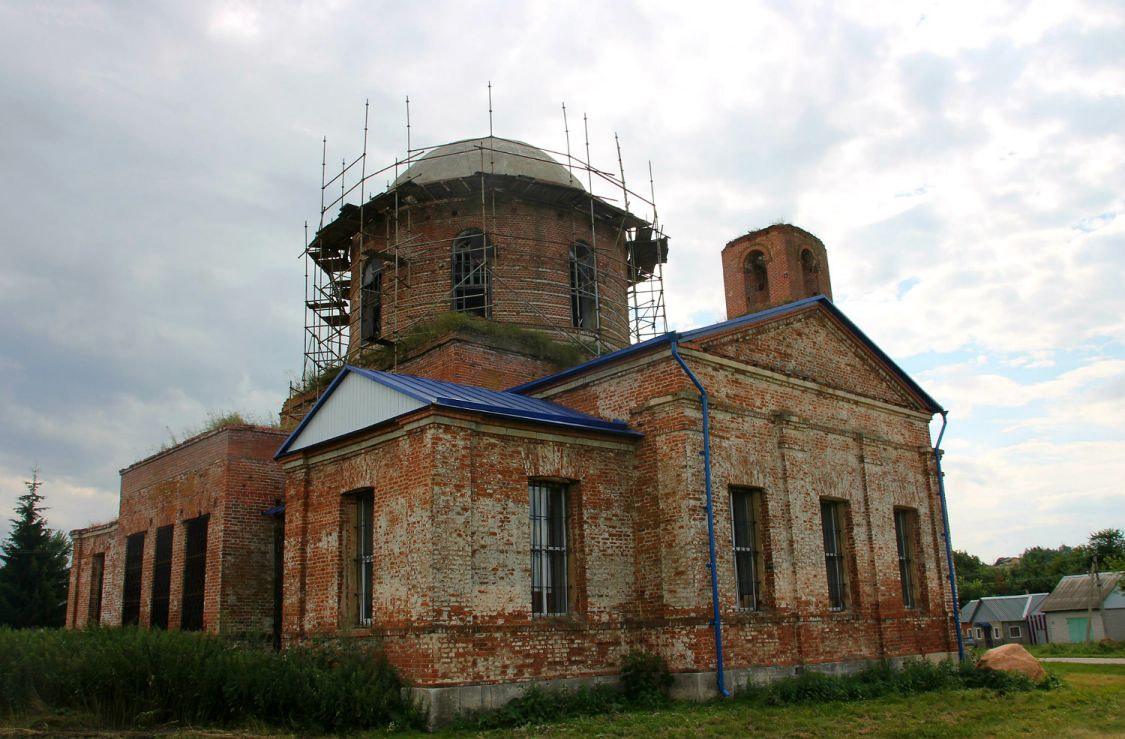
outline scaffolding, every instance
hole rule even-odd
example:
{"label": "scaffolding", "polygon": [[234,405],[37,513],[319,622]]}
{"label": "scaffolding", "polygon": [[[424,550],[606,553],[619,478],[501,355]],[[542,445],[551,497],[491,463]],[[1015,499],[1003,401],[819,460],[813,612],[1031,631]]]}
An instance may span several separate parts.
{"label": "scaffolding", "polygon": [[[667,258],[668,242],[657,216],[650,162],[650,197],[644,198],[626,187],[618,142],[619,177],[589,164],[589,136],[586,121],[586,160],[571,153],[565,106],[566,152],[537,149],[547,157],[495,148],[495,138],[474,145],[480,156],[479,178],[457,195],[470,196],[479,188],[481,229],[491,254],[497,244],[516,244],[527,236],[495,231],[495,193],[564,206],[586,213],[589,220],[589,266],[607,290],[599,289],[597,280],[587,287],[579,286],[573,299],[587,316],[593,302],[593,326],[588,317],[573,318],[573,330],[553,327],[555,332],[593,355],[617,344],[642,341],[667,332],[662,267]],[[390,267],[390,284],[383,278],[380,305],[383,329],[376,342],[395,347],[398,339],[425,317],[453,305],[462,286],[450,285],[448,293],[434,298],[429,305],[411,302],[412,315],[400,315],[399,289],[409,287],[411,259],[436,245],[448,246],[452,237],[428,241],[410,232],[410,207],[455,194],[440,182],[432,187],[398,179],[400,174],[421,158],[461,155],[465,152],[433,153],[439,147],[411,147],[409,101],[407,97],[407,156],[372,172],[367,169],[368,108],[365,104],[363,149],[353,160],[342,159],[339,171],[329,178],[327,166],[327,138],[322,139],[321,197],[318,227],[310,242],[305,226],[305,314],[303,386],[347,361],[353,331],[360,331],[360,311],[351,311],[352,273],[352,247],[365,259],[374,257]],[[536,293],[529,285],[507,284],[488,258],[474,262],[473,283],[513,296],[542,323],[528,322],[525,327],[542,330],[553,323],[537,304]],[[573,182],[570,188],[521,176],[516,183],[494,172],[497,154],[556,164],[563,160]],[[373,217],[365,211],[377,197],[392,214],[379,238],[386,246],[380,252],[364,246]],[[609,213],[618,227],[612,244],[598,244],[597,222],[606,222]],[[376,197],[367,198],[371,180],[393,174],[395,179]],[[630,198],[652,208],[652,222],[629,213]],[[614,196],[594,193],[595,182],[607,189],[620,191],[625,208],[613,206]],[[607,316],[626,326],[628,335],[609,335]],[[574,265],[572,239],[560,243],[560,254]],[[586,174],[586,192],[577,183],[576,175]],[[626,294],[624,306],[607,296]],[[512,249],[508,259],[516,259],[521,250]],[[405,235],[399,230],[405,216]]]}

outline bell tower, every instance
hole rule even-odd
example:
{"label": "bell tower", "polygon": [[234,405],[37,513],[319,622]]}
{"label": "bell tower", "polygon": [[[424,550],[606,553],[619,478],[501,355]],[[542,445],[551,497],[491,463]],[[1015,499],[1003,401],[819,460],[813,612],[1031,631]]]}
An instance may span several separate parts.
{"label": "bell tower", "polygon": [[724,285],[728,319],[821,294],[831,299],[832,295],[826,250],[823,242],[811,233],[790,224],[776,224],[747,234],[730,241],[722,251]]}

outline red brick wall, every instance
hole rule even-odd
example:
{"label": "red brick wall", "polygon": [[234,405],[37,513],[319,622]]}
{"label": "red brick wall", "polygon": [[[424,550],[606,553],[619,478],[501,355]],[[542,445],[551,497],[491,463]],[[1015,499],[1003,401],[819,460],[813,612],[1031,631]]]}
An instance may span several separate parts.
{"label": "red brick wall", "polygon": [[[451,251],[453,239],[464,229],[475,228],[485,231],[495,249],[492,286],[492,319],[533,328],[550,328],[572,335],[569,247],[577,240],[596,241],[602,329],[599,335],[585,333],[588,342],[598,337],[611,350],[629,344],[626,252],[623,234],[616,225],[599,222],[592,235],[589,216],[577,211],[508,198],[491,191],[483,211],[479,194],[468,198],[452,198],[440,202],[400,207],[397,236],[392,212],[382,213],[368,227],[362,249],[391,253],[398,243],[400,262],[397,281],[393,261],[384,267],[382,336],[390,337],[427,318],[451,310]],[[352,268],[351,339],[353,352],[359,347],[359,278],[364,260],[357,239],[354,243]]]}
{"label": "red brick wall", "polygon": [[68,600],[66,622],[67,628],[82,628],[90,624],[93,567],[91,563],[95,555],[101,554],[106,558],[102,574],[101,609],[99,613],[100,623],[107,623],[104,614],[108,611],[120,613],[121,587],[111,587],[122,575],[115,570],[111,575],[110,567],[118,557],[117,547],[116,524],[112,523],[71,531],[72,551],[72,563],[69,577]]}
{"label": "red brick wall", "polygon": [[[794,301],[812,295],[805,287],[800,257],[802,250],[809,249],[817,260],[819,292],[831,299],[832,295],[830,275],[825,247],[819,239],[800,228],[786,224],[776,224],[732,240],[724,248],[722,254],[725,293],[728,318],[733,318],[771,306]],[[763,305],[751,305],[747,299],[748,277],[745,266],[746,257],[753,250],[760,250],[765,257],[768,282],[768,298]]]}
{"label": "red brick wall", "polygon": [[[204,605],[204,629],[232,633],[267,630],[272,621],[272,522],[259,514],[282,496],[282,473],[271,457],[286,436],[278,430],[241,426],[200,435],[123,470],[119,516],[112,540],[108,545],[101,623],[114,626],[121,623],[121,595],[124,579],[124,540],[133,533],[145,532],[141,593],[140,624],[149,625],[150,615],[156,528],[174,524],[169,613],[169,628],[179,628],[182,609],[185,534],[183,521],[209,514]],[[88,567],[88,555],[103,544],[100,539],[83,545],[80,565]],[[72,624],[82,626],[79,615]],[[70,605],[81,610],[81,601]]]}
{"label": "red brick wall", "polygon": [[[380,638],[390,659],[420,686],[613,673],[626,650],[640,647],[663,654],[675,671],[710,670],[715,664],[710,605],[700,405],[695,390],[667,353],[547,395],[559,402],[609,418],[625,418],[646,436],[630,451],[495,432],[488,423],[422,425],[379,442],[359,443],[342,458],[293,465],[288,473],[290,501],[302,497],[309,513],[290,519],[289,541],[302,541],[308,554],[303,562],[286,561],[306,592],[287,594],[286,632],[291,639],[339,632],[341,492],[370,485],[376,489],[376,560],[389,568],[375,586],[375,628],[350,633]],[[685,348],[683,353],[712,395],[712,464],[719,581],[729,667],[833,662],[951,651],[950,604],[945,590],[940,517],[928,447],[927,415],[752,372]],[[580,598],[573,619],[533,619],[530,614],[526,483],[538,475],[580,481],[582,522],[573,542],[580,551]],[[732,485],[761,487],[765,500],[767,609],[750,613],[737,610],[728,491]],[[822,497],[847,502],[849,608],[835,613],[828,604],[820,511]],[[895,505],[918,511],[919,598],[917,608],[903,609],[893,522]],[[861,390],[876,396],[885,377],[872,372]]]}
{"label": "red brick wall", "polygon": [[502,349],[493,348],[479,342],[453,337],[399,364],[396,372],[495,390],[503,390],[555,372],[559,369],[542,360]]}

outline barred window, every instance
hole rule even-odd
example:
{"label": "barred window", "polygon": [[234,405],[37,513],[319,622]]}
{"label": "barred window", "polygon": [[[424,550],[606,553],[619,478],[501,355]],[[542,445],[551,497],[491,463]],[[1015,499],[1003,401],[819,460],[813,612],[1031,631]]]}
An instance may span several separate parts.
{"label": "barred window", "polygon": [[916,513],[912,510],[906,509],[894,509],[894,518],[900,576],[904,608],[916,608],[915,548],[914,546]]}
{"label": "barred window", "polygon": [[159,527],[156,531],[155,547],[151,596],[151,603],[150,626],[159,628],[168,629],[169,607],[174,525]]}
{"label": "barred window", "polygon": [[848,575],[846,563],[844,534],[845,508],[846,504],[840,501],[822,500],[821,505],[824,550],[827,578],[829,602],[831,610],[842,610],[848,607],[847,579]]}
{"label": "barred window", "polygon": [[734,555],[737,590],[737,604],[740,609],[755,610],[761,607],[762,577],[763,572],[760,521],[761,499],[762,491],[758,489],[742,488],[732,488],[730,492],[731,502]]}
{"label": "barred window", "polygon": [[93,624],[99,624],[101,619],[101,609],[102,605],[105,562],[105,553],[96,553],[91,557],[90,580],[90,588],[88,608],[88,623]]}
{"label": "barred window", "polygon": [[465,229],[454,239],[452,250],[452,307],[454,311],[467,313],[487,318],[491,317],[491,248],[484,233],[478,229]]}
{"label": "barred window", "polygon": [[181,622],[181,630],[194,631],[202,630],[204,625],[204,610],[206,579],[208,528],[208,515],[184,521],[185,549]]}
{"label": "barred window", "polygon": [[531,481],[529,485],[531,550],[531,595],[533,615],[562,615],[568,613],[568,554],[566,485],[543,481]]}
{"label": "barred window", "polygon": [[374,553],[374,493],[370,488],[344,496],[343,551],[345,565],[344,580],[344,602],[342,606],[342,621],[345,626],[369,626],[372,622],[373,613]]}
{"label": "barred window", "polygon": [[135,625],[139,623],[139,618],[141,599],[141,584],[143,567],[145,532],[139,532],[128,536],[126,540],[125,553],[125,573],[122,600],[122,625]]}

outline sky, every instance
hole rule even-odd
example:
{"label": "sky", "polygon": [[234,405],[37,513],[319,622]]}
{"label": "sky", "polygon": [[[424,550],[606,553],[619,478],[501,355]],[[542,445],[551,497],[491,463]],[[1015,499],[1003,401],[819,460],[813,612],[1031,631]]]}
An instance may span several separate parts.
{"label": "sky", "polygon": [[594,164],[614,171],[618,134],[627,180],[643,193],[651,161],[659,216],[672,242],[664,283],[670,328],[686,329],[724,319],[719,252],[734,237],[776,222],[791,222],[818,235],[827,245],[836,304],[949,411],[944,463],[954,546],[990,560],[1036,546],[1080,545],[1094,529],[1125,528],[1125,14],[1120,2],[596,2],[173,2],[0,0],[0,512],[0,537],[32,471],[38,465],[50,525],[66,531],[115,518],[120,470],[232,409],[262,420],[273,418],[303,367],[304,226],[319,219],[322,136],[331,162],[355,158],[363,149],[364,102],[369,101],[368,161],[382,165],[405,157],[407,95],[414,147],[487,135],[490,82],[495,134],[565,151],[562,103],[566,103],[574,143],[586,114]]}

